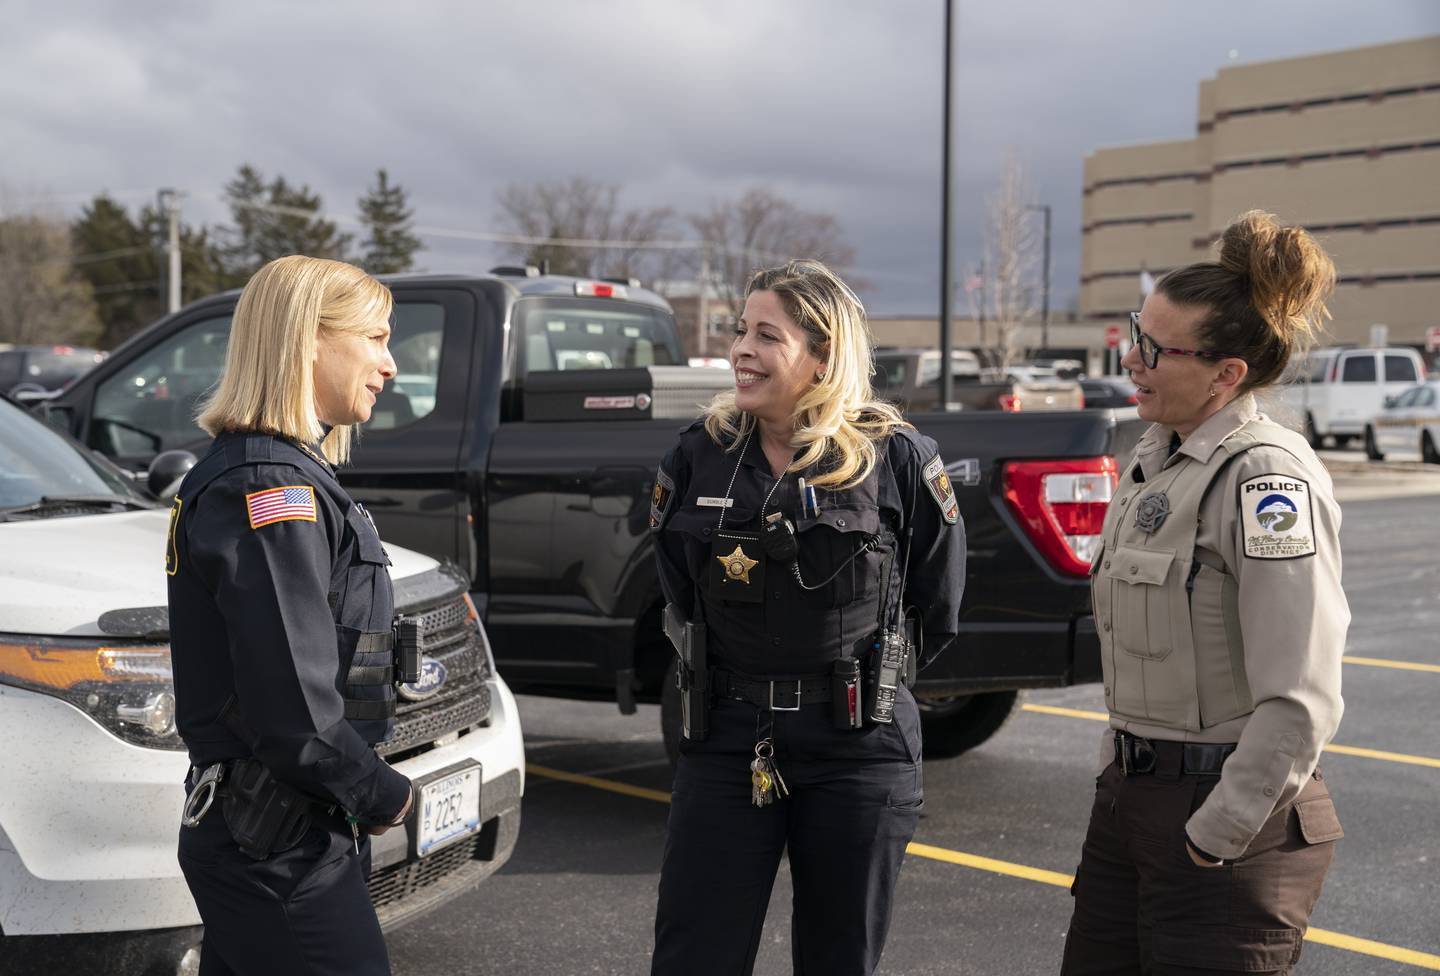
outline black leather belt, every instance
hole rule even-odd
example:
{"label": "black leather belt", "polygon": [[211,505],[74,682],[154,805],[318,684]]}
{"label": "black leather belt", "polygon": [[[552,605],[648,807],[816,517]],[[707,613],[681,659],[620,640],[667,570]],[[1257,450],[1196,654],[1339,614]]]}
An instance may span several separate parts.
{"label": "black leather belt", "polygon": [[830,676],[774,680],[752,679],[730,671],[714,669],[710,676],[713,693],[718,698],[727,698],[747,702],[757,707],[775,711],[798,711],[802,705],[828,703],[833,699]]}
{"label": "black leather belt", "polygon": [[1185,774],[1219,776],[1225,759],[1237,749],[1235,744],[1186,743],[1140,737],[1117,729],[1114,734],[1115,764],[1125,776],[1152,774],[1163,767]]}

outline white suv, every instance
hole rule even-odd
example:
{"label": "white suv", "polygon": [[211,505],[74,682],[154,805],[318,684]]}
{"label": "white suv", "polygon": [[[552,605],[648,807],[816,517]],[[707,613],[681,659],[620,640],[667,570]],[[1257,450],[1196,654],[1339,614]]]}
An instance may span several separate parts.
{"label": "white suv", "polygon": [[[202,928],[175,856],[188,759],[175,730],[163,559],[168,513],[134,489],[127,475],[0,399],[0,743],[0,972],[110,972],[170,974],[197,972]],[[421,787],[421,800],[406,827],[374,838],[370,893],[384,926],[396,925],[467,890],[507,861],[517,837],[524,777],[522,736],[514,699],[498,674],[461,575],[423,555],[390,545],[397,611],[419,621],[426,664],[421,681],[401,689],[395,736],[378,751]],[[468,811],[460,823],[432,824],[425,818],[426,783],[432,793],[450,788]]]}
{"label": "white suv", "polygon": [[1425,372],[1419,352],[1405,347],[1380,348],[1323,348],[1312,351],[1283,392],[1283,403],[1301,423],[1312,447],[1320,448],[1328,437],[1339,447],[1364,434],[1366,423],[1382,410],[1387,397],[1394,396],[1423,380]]}

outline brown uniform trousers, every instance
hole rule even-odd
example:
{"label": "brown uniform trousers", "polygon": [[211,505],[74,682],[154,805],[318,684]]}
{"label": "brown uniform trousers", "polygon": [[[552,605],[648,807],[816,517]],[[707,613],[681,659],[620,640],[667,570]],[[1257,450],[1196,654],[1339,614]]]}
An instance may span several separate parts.
{"label": "brown uniform trousers", "polygon": [[1185,822],[1218,782],[1218,776],[1180,773],[1178,750],[1161,750],[1155,773],[1125,776],[1113,762],[1099,777],[1089,827],[1072,893],[1076,899],[1062,965],[1062,976],[1122,976],[1199,976],[1218,973],[1289,974],[1300,957],[1302,937],[1342,832],[1329,794],[1318,768],[1293,801],[1277,808],[1239,859],[1214,868],[1194,865],[1185,848]]}

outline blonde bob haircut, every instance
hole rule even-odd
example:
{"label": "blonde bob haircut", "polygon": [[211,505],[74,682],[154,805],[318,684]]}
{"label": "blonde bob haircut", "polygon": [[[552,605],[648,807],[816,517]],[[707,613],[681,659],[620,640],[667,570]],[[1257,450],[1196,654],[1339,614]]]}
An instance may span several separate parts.
{"label": "blonde bob haircut", "polygon": [[320,450],[332,464],[348,461],[352,439],[351,426],[335,426],[327,435],[317,414],[313,370],[320,334],[359,333],[390,316],[394,301],[389,289],[352,264],[292,254],[266,263],[245,285],[234,314],[224,370],[218,384],[197,415],[197,424],[213,437],[225,432],[258,432],[279,435],[308,446],[324,438]]}
{"label": "blonde bob haircut", "polygon": [[[793,445],[800,453],[787,470],[798,471],[822,464],[822,471],[811,483],[817,487],[834,490],[851,487],[866,479],[878,461],[877,443],[897,428],[910,426],[893,405],[876,399],[870,381],[874,371],[873,346],[862,301],[834,272],[816,260],[793,260],[783,265],[758,271],[751,277],[745,292],[746,298],[758,291],[774,292],[789,317],[806,332],[809,351],[824,363],[823,377],[815,381],[796,404]],[[755,428],[755,418],[736,407],[734,390],[719,393],[706,408],[704,422],[709,437],[728,451],[738,450]]]}

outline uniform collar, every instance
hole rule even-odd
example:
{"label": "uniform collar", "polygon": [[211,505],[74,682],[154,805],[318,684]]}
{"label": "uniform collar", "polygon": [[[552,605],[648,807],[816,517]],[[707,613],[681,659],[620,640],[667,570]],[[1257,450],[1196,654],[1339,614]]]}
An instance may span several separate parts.
{"label": "uniform collar", "polygon": [[1137,442],[1136,456],[1146,477],[1150,477],[1183,455],[1205,464],[1225,440],[1246,424],[1260,416],[1253,393],[1246,393],[1236,398],[1205,421],[1172,453],[1170,447],[1175,431],[1170,427],[1154,423]]}

